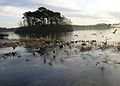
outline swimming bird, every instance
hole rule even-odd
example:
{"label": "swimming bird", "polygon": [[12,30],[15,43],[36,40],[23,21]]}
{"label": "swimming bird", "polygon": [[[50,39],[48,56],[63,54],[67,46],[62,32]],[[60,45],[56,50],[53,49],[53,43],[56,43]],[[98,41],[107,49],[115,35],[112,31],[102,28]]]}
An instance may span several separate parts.
{"label": "swimming bird", "polygon": [[14,45],[13,48],[14,51],[15,49],[17,46],[18,45]]}
{"label": "swimming bird", "polygon": [[47,63],[50,65],[53,65],[52,62]]}
{"label": "swimming bird", "polygon": [[62,43],[59,47],[61,50],[63,47]]}
{"label": "swimming bird", "polygon": [[85,42],[80,45],[85,46],[87,45],[87,44]]}
{"label": "swimming bird", "polygon": [[99,63],[100,65],[100,62],[96,62],[96,67]]}
{"label": "swimming bird", "polygon": [[118,51],[120,51],[120,46],[117,46]]}
{"label": "swimming bird", "polygon": [[14,57],[17,53],[18,52],[13,52],[10,54]]}
{"label": "swimming bird", "polygon": [[22,55],[18,55],[19,59],[21,56]]}
{"label": "swimming bird", "polygon": [[35,56],[35,52],[33,52],[33,56]]}
{"label": "swimming bird", "polygon": [[53,57],[54,61],[56,57],[54,54]]}
{"label": "swimming bird", "polygon": [[53,49],[53,53],[55,53],[55,49]]}
{"label": "swimming bird", "polygon": [[27,58],[26,61],[29,61]]}
{"label": "swimming bird", "polygon": [[97,36],[97,34],[95,33],[91,34]]}
{"label": "swimming bird", "polygon": [[46,59],[44,57],[44,65],[46,63]]}

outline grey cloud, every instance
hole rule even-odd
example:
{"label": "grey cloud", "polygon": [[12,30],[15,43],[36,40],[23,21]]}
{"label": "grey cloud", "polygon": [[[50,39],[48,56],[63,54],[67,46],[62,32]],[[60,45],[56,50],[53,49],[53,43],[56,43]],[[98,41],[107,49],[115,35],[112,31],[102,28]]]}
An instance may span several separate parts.
{"label": "grey cloud", "polygon": [[[34,3],[33,1],[29,0],[0,0],[0,5],[4,6],[2,5],[7,6],[21,7],[24,8],[22,7],[30,8],[31,10],[31,8],[36,10],[37,8],[43,6],[52,10],[61,12],[62,14],[68,17],[76,17],[85,18],[89,18],[94,19],[92,18],[97,19],[98,19],[98,17],[93,15],[82,14],[84,13],[84,10],[76,10],[67,8],[54,6],[40,3]],[[2,11],[5,12],[3,10],[0,10],[2,13]]]}
{"label": "grey cloud", "polygon": [[52,9],[56,11],[72,11],[76,12],[77,11],[82,11],[80,10],[76,10],[67,8],[54,6],[41,3],[34,3],[33,1],[29,0],[0,0],[0,6],[13,6],[20,7],[33,8],[35,9],[42,6],[46,7],[50,9]]}
{"label": "grey cloud", "polygon": [[25,6],[29,4],[33,4],[28,0],[0,0],[0,5],[5,6]]}
{"label": "grey cloud", "polygon": [[43,6],[47,8],[55,11],[59,11],[60,12],[64,15],[64,13],[68,12],[66,13],[77,12],[82,12],[82,10],[76,10],[67,8],[54,6],[40,3],[36,3],[30,0],[0,0],[0,7],[1,5],[0,12],[4,14],[7,12],[5,12],[3,7],[10,6],[11,6],[23,9],[26,8],[35,10],[39,7]]}

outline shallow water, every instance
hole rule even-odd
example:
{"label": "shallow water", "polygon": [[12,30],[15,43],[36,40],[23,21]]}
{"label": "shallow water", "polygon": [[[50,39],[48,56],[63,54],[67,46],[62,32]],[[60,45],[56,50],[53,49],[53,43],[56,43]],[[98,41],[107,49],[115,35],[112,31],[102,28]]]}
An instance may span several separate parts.
{"label": "shallow water", "polygon": [[[0,48],[0,86],[119,86],[120,76],[120,51],[117,51],[116,48],[112,48],[103,50],[99,49],[92,49],[91,51],[81,52],[78,48],[74,47],[71,49],[67,48],[59,49],[58,47],[54,47],[56,51],[55,55],[55,59],[53,59],[54,54],[52,49],[48,49],[44,54],[45,55],[41,55],[37,53],[33,56],[32,49],[28,48],[25,48],[21,46],[18,46],[14,51],[12,47],[4,48]],[[94,39],[98,41],[102,41],[106,40],[106,36],[108,38],[113,38],[108,41],[114,42],[113,41],[119,42],[119,29],[115,34],[111,33],[115,30],[113,29],[109,30],[96,30],[98,31],[93,30],[75,31],[71,33],[66,33],[55,37],[58,39],[66,41],[77,40],[92,40]],[[14,57],[10,56],[4,57],[3,54],[10,52],[14,52],[17,51],[17,53]],[[20,36],[11,34],[8,38],[15,38],[11,36],[14,36],[20,38]],[[94,35],[91,34],[96,33],[97,35],[98,36]],[[74,36],[77,34],[79,36]],[[104,37],[101,36],[104,35]]]}

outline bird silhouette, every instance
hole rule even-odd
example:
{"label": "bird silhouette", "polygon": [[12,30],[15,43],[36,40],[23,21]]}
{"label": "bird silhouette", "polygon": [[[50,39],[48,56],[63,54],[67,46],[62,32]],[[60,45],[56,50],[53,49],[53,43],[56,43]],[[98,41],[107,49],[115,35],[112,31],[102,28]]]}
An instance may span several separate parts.
{"label": "bird silhouette", "polygon": [[91,34],[97,36],[97,34],[95,33]]}
{"label": "bird silhouette", "polygon": [[117,29],[115,29],[113,33],[114,35],[116,33]]}

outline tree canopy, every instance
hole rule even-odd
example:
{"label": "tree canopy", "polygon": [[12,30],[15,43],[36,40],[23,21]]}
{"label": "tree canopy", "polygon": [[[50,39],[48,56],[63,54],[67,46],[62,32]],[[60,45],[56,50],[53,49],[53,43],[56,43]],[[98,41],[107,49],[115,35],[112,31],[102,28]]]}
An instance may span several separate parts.
{"label": "tree canopy", "polygon": [[65,17],[59,12],[55,12],[44,7],[39,7],[36,11],[30,12],[32,11],[25,12],[23,15],[23,19],[22,17],[23,21],[23,25],[26,26],[33,26],[48,25],[70,25],[71,23],[70,19],[68,19]]}

